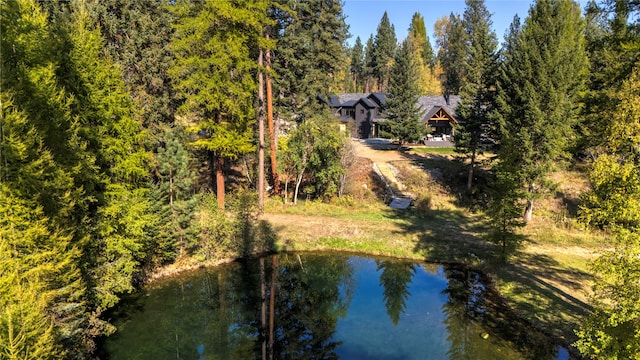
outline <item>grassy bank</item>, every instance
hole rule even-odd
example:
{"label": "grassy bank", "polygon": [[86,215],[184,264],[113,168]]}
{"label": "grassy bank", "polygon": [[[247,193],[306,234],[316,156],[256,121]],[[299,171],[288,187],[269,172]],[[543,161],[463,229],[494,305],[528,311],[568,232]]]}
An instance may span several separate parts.
{"label": "grassy bank", "polygon": [[[473,213],[455,205],[455,199],[432,179],[425,182],[429,198],[427,206],[416,206],[406,210],[392,210],[379,200],[370,198],[363,201],[342,201],[333,205],[312,201],[300,203],[296,206],[285,205],[275,200],[268,202],[263,218],[272,224],[278,239],[277,246],[282,250],[328,250],[351,251],[369,254],[386,255],[447,263],[454,262],[466,263],[487,273],[510,305],[519,315],[567,344],[576,340],[573,331],[589,311],[588,297],[592,279],[587,264],[601,252],[602,236],[577,229],[574,224],[559,216],[553,216],[553,199],[541,204],[534,222],[521,231],[525,241],[521,249],[504,265],[499,259],[500,248],[486,240],[487,226],[481,214]],[[425,172],[419,165],[407,162],[397,165],[402,176],[411,179],[411,171]]]}

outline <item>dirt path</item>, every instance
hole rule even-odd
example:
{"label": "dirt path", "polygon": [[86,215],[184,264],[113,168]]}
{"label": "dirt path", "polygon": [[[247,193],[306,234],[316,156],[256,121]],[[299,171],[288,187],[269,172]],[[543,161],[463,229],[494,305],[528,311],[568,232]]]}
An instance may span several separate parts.
{"label": "dirt path", "polygon": [[391,203],[388,206],[398,209],[406,209],[411,203],[411,195],[404,191],[405,187],[397,178],[393,167],[389,162],[407,160],[407,158],[397,150],[397,146],[386,140],[380,139],[370,139],[362,141],[353,140],[354,151],[356,155],[370,160],[374,163],[373,166],[377,174],[383,178],[389,191],[393,194]]}
{"label": "dirt path", "polygon": [[397,145],[391,144],[383,140],[372,140],[365,142],[357,140],[353,140],[352,143],[356,155],[362,157],[370,159],[375,163],[382,163],[386,162],[406,160],[406,159],[397,149]]}

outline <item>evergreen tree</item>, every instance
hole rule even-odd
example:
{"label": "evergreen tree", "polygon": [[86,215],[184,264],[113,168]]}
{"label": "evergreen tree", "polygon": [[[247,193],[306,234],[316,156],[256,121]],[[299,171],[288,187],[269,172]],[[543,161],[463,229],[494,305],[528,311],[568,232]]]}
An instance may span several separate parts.
{"label": "evergreen tree", "polygon": [[463,17],[463,24],[466,30],[467,48],[465,59],[465,66],[466,82],[461,92],[461,100],[456,111],[459,121],[464,124],[459,130],[455,139],[456,151],[469,160],[467,189],[471,189],[473,182],[474,170],[477,160],[477,156],[483,152],[483,137],[493,138],[490,116],[494,108],[494,98],[495,82],[497,74],[497,38],[491,27],[491,15],[486,8],[483,0],[466,0],[466,7]]}
{"label": "evergreen tree", "polygon": [[[58,82],[59,54],[56,48],[58,41],[41,7],[32,0],[21,0],[0,3],[2,41],[0,46],[0,158],[0,241],[4,250],[1,256],[4,285],[0,339],[8,339],[10,343],[2,342],[3,352],[10,356],[18,355],[29,348],[43,358],[58,357],[83,358],[90,349],[90,332],[96,330],[89,323],[85,294],[86,285],[80,273],[81,258],[79,251],[87,227],[82,222],[87,214],[87,206],[93,200],[86,193],[93,182],[90,176],[80,181],[77,176],[91,172],[93,156],[85,150],[86,144],[76,126],[69,96]],[[23,305],[18,302],[33,299],[33,304]]]}
{"label": "evergreen tree", "polygon": [[499,153],[499,160],[518,172],[527,193],[526,222],[531,219],[535,197],[540,195],[548,183],[547,174],[568,157],[567,149],[575,138],[574,127],[577,122],[577,103],[580,92],[584,87],[586,71],[586,56],[584,46],[583,22],[577,4],[571,1],[538,0],[532,7],[523,27],[516,35],[510,36],[510,43],[506,46],[499,87],[496,115],[500,122],[502,146]]}
{"label": "evergreen tree", "polygon": [[154,176],[155,180],[152,192],[156,209],[154,213],[158,214],[152,243],[149,250],[153,259],[159,262],[166,262],[189,253],[194,249],[196,241],[194,214],[199,198],[194,192],[195,173],[192,169],[193,161],[189,153],[182,144],[189,141],[183,129],[176,127],[163,130],[164,138],[156,155]]}
{"label": "evergreen tree", "polygon": [[364,88],[364,92],[367,93],[374,91],[375,85],[375,74],[374,51],[375,43],[372,35],[370,35],[365,47],[365,51],[363,64]]}
{"label": "evergreen tree", "polygon": [[418,102],[420,95],[418,85],[416,79],[416,69],[419,64],[411,56],[411,49],[412,43],[408,40],[404,40],[397,53],[391,72],[391,76],[387,95],[386,120],[385,125],[391,135],[399,140],[399,148],[404,142],[418,140],[425,134],[426,128],[420,122],[423,112],[418,106]]}
{"label": "evergreen tree", "polygon": [[255,120],[253,101],[257,88],[256,80],[258,67],[252,52],[257,51],[259,38],[263,37],[266,20],[267,2],[251,1],[240,4],[233,1],[226,0],[197,3],[180,1],[172,8],[177,19],[172,48],[176,55],[175,65],[169,70],[175,81],[175,88],[183,102],[179,110],[193,125],[192,130],[202,135],[193,144],[197,148],[209,151],[212,155],[212,168],[215,175],[216,191],[220,207],[224,208],[225,182],[225,160],[235,160],[242,154],[253,151],[252,134],[252,125]]}
{"label": "evergreen tree", "polygon": [[350,70],[353,81],[353,86],[354,92],[362,92],[362,83],[364,76],[364,48],[359,36],[358,36],[355,41],[354,45],[351,49],[351,59]]}
{"label": "evergreen tree", "polygon": [[391,75],[391,70],[397,46],[397,40],[393,24],[391,24],[386,11],[385,11],[378,26],[374,41],[373,54],[374,73],[377,79],[378,85],[378,91],[383,92],[387,91],[387,84],[389,83]]}
{"label": "evergreen tree", "polygon": [[172,34],[172,20],[167,6],[170,1],[146,0],[136,1],[114,0],[89,0],[90,15],[98,25],[105,40],[104,46],[112,58],[120,64],[126,85],[130,90],[143,125],[154,134],[158,132],[161,124],[172,123],[176,103],[173,96],[168,70],[173,58],[169,45]]}
{"label": "evergreen tree", "polygon": [[411,24],[409,28],[409,34],[411,34],[416,44],[414,45],[420,54],[423,61],[431,70],[435,64],[433,52],[429,38],[428,38],[424,21],[424,17],[418,12],[415,12],[412,18]]}
{"label": "evergreen tree", "polygon": [[441,64],[443,71],[443,85],[445,96],[452,94],[459,94],[465,83],[466,41],[467,43],[465,28],[463,23],[459,16],[452,13],[448,16],[437,20],[434,26],[434,32],[438,49],[437,59]]}
{"label": "evergreen tree", "polygon": [[317,96],[321,96],[326,99],[330,94],[336,90],[337,77],[341,71],[348,71],[344,66],[348,61],[344,44],[348,34],[348,29],[342,9],[342,2],[338,0],[292,0],[289,4],[292,11],[279,20],[280,28],[278,32],[281,36],[278,40],[278,47],[274,52],[274,71],[279,75],[276,82],[277,90],[280,94],[280,111],[286,113],[303,118],[310,116],[318,110]]}
{"label": "evergreen tree", "polygon": [[442,93],[439,81],[435,76],[432,49],[426,34],[426,30],[423,17],[419,13],[415,13],[410,27],[408,39],[411,43],[411,56],[415,58],[418,83],[420,94],[427,95],[438,95]]}
{"label": "evergreen tree", "polygon": [[578,149],[597,158],[599,154],[599,148],[606,145],[606,137],[601,136],[601,130],[608,128],[608,119],[600,114],[618,106],[617,93],[625,80],[629,78],[639,58],[640,48],[640,32],[636,24],[631,23],[631,17],[640,10],[637,5],[633,6],[630,2],[622,0],[609,0],[599,6],[594,2],[589,3],[585,9],[587,22],[587,46],[590,62],[589,88],[585,96],[584,120],[580,129],[585,140]]}
{"label": "evergreen tree", "polygon": [[517,229],[526,225],[522,220],[521,200],[525,195],[523,188],[522,190],[520,175],[517,169],[511,168],[509,163],[499,163],[494,168],[495,178],[491,183],[489,192],[490,198],[489,206],[487,210],[487,214],[490,220],[491,231],[489,235],[489,240],[500,245],[501,251],[500,258],[505,264],[511,255],[517,250],[523,239],[521,235],[516,233]]}
{"label": "evergreen tree", "polygon": [[[3,176],[0,180],[0,307],[0,353],[8,358],[53,358],[82,356],[87,349],[83,349],[83,329],[88,326],[85,315],[84,296],[85,288],[78,265],[80,254],[77,247],[73,245],[72,231],[54,232],[57,224],[45,215],[42,206],[38,204],[37,189],[47,186],[47,182],[65,180],[56,175],[62,169],[56,169],[52,154],[45,148],[39,132],[26,116],[13,105],[6,93],[0,92],[2,140],[0,144]],[[40,11],[36,6],[22,10]]]}

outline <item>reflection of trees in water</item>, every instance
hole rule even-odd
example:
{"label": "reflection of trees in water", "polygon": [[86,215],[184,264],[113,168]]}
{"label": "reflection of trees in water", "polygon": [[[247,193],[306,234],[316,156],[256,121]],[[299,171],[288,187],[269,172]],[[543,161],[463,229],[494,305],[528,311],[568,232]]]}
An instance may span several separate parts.
{"label": "reflection of trees in water", "polygon": [[446,316],[444,322],[449,334],[447,339],[450,343],[448,355],[451,360],[461,359],[481,359],[491,353],[482,349],[489,344],[481,342],[481,328],[472,321],[480,321],[485,312],[484,293],[484,286],[481,282],[477,273],[466,270],[452,269],[444,269],[448,280],[448,287],[442,293],[448,295],[448,299],[441,307]]}
{"label": "reflection of trees in water", "polygon": [[332,340],[339,317],[345,317],[353,293],[354,285],[352,270],[347,257],[289,256],[284,255],[260,260],[243,262],[241,266],[230,267],[231,271],[208,275],[205,281],[207,307],[212,310],[199,337],[212,340],[215,345],[206,347],[201,355],[206,358],[235,359],[253,358],[288,359],[325,359],[338,358],[334,351],[339,343]]}
{"label": "reflection of trees in water", "polygon": [[450,359],[495,359],[496,354],[492,349],[499,343],[506,345],[501,355],[502,359],[555,359],[557,350],[548,337],[541,333],[534,331],[531,325],[517,318],[512,312],[500,299],[497,293],[484,285],[485,281],[479,273],[468,269],[456,268],[446,268],[445,273],[448,280],[448,287],[442,293],[448,295],[447,301],[443,304],[442,309],[446,316],[444,321],[449,335],[447,339],[450,343],[448,354]]}
{"label": "reflection of trees in water", "polygon": [[339,343],[332,340],[339,317],[345,317],[350,302],[354,284],[352,276],[353,268],[348,264],[348,257],[282,256],[278,270],[275,294],[275,321],[273,354],[276,359],[327,359],[338,358],[334,351]]}
{"label": "reflection of trees in water", "polygon": [[398,324],[400,316],[406,309],[406,303],[410,295],[409,289],[415,270],[415,263],[405,262],[394,260],[376,260],[377,271],[382,271],[379,278],[380,284],[383,288],[383,297],[387,313],[394,325]]}

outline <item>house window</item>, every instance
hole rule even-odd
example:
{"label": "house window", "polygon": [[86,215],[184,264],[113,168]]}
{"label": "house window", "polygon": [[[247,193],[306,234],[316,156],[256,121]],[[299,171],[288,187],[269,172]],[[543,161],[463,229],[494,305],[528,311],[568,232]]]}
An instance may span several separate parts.
{"label": "house window", "polygon": [[361,109],[360,113],[363,114],[364,114],[364,109]]}

